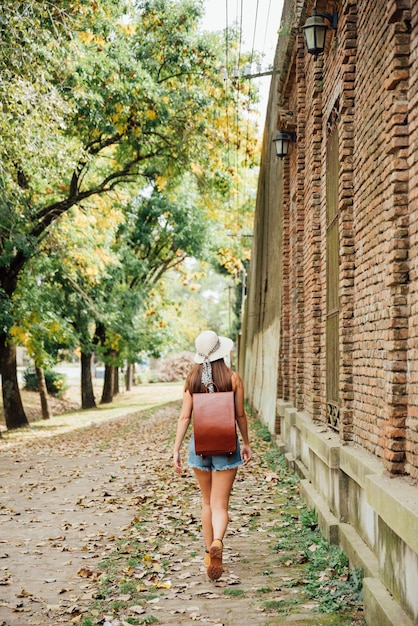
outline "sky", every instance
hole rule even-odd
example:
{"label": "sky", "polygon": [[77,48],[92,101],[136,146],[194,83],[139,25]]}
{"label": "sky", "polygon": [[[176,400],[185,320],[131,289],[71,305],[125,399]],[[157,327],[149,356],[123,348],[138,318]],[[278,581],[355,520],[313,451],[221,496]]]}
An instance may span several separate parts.
{"label": "sky", "polygon": [[[266,71],[273,62],[282,12],[283,0],[205,0],[206,12],[201,26],[206,30],[223,30],[226,26],[226,18],[228,14],[228,26],[242,22],[242,38],[243,42],[242,50],[251,52],[253,50],[264,53],[264,59],[262,65],[262,71]],[[264,125],[271,76],[256,79],[260,91],[261,101],[259,106],[260,110],[260,124]],[[253,68],[254,73],[257,68]]]}

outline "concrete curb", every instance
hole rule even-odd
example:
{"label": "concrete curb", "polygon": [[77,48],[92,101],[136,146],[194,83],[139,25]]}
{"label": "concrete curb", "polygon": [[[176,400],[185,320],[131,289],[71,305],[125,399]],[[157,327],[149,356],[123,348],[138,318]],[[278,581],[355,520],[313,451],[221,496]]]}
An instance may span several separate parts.
{"label": "concrete curb", "polygon": [[414,626],[414,622],[409,618],[399,605],[392,597],[382,583],[375,578],[363,578],[364,612],[367,624],[378,626]]}

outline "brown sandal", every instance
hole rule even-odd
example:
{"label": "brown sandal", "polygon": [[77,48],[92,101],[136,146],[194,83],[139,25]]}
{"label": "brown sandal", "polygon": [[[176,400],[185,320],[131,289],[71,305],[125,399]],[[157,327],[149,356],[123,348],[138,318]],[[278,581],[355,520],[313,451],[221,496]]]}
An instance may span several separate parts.
{"label": "brown sandal", "polygon": [[209,550],[205,550],[204,562],[204,566],[207,568],[210,564],[211,560],[210,557]]}
{"label": "brown sandal", "polygon": [[208,577],[212,580],[217,580],[222,576],[223,570],[222,560],[223,548],[223,544],[222,540],[216,539],[212,542],[209,552],[210,559],[210,563],[207,569],[207,573]]}

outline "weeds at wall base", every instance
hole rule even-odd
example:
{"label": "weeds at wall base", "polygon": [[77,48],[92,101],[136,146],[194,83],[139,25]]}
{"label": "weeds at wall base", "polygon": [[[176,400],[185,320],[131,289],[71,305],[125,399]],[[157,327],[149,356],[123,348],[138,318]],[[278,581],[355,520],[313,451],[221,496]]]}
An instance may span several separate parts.
{"label": "weeds at wall base", "polygon": [[[300,479],[287,471],[284,456],[279,454],[272,440],[263,453],[267,468],[275,471],[279,477],[277,488],[285,497],[279,508],[281,515],[276,525],[272,527],[278,540],[274,548],[279,555],[279,562],[291,565],[300,565],[303,570],[303,595],[317,603],[316,611],[326,613],[362,610],[362,571],[358,569],[350,569],[347,555],[337,546],[331,546],[320,533],[316,511],[312,509],[308,510],[299,496],[298,483]],[[268,438],[264,436],[265,426],[255,419],[253,427],[258,436],[262,436],[263,441],[268,442]],[[289,608],[289,603],[279,602],[275,610],[280,614],[283,610],[287,615]],[[282,586],[300,585],[300,581],[292,581]],[[294,492],[289,498],[288,488]],[[297,605],[299,600],[290,604]]]}

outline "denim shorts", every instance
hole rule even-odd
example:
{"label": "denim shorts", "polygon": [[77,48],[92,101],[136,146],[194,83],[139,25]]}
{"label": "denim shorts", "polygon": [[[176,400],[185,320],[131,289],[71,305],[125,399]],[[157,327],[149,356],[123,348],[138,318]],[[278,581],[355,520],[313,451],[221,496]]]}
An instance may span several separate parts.
{"label": "denim shorts", "polygon": [[189,452],[188,463],[189,467],[195,468],[207,471],[213,470],[214,471],[218,471],[230,469],[238,467],[243,464],[240,451],[240,444],[237,436],[237,448],[236,452],[230,455],[203,456],[195,454],[194,440],[194,436],[192,435],[189,446]]}

